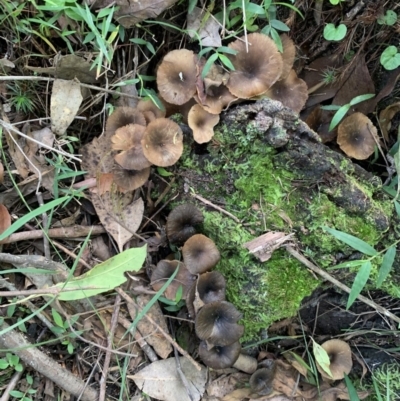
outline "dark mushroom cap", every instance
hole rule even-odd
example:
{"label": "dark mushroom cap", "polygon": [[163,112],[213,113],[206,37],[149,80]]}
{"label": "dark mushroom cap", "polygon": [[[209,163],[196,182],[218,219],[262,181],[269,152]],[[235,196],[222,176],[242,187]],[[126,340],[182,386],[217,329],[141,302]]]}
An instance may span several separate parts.
{"label": "dark mushroom cap", "polygon": [[114,111],[108,118],[106,124],[105,132],[106,136],[110,137],[115,134],[116,130],[120,128],[129,124],[136,124],[145,126],[146,124],[145,118],[141,112],[134,108],[128,107],[117,107]]}
{"label": "dark mushroom cap", "polygon": [[261,396],[267,395],[271,393],[273,389],[272,383],[275,375],[276,370],[276,366],[275,362],[271,360],[271,366],[267,368],[266,367],[259,369],[253,373],[251,377],[249,382],[251,390]]}
{"label": "dark mushroom cap", "polygon": [[366,159],[373,154],[376,144],[374,137],[377,138],[377,130],[369,118],[360,112],[357,112],[345,118],[338,126],[338,131],[337,142],[342,150],[348,156],[360,160]]}
{"label": "dark mushroom cap", "polygon": [[248,42],[248,53],[246,50],[246,43],[242,40],[237,40],[229,44],[230,48],[237,51],[237,55],[228,55],[236,71],[230,72],[230,77],[227,86],[231,93],[237,97],[245,99],[261,95],[271,87],[280,77],[283,64],[282,57],[277,48],[273,40],[267,36],[260,33],[252,33],[247,36]]}
{"label": "dark mushroom cap", "polygon": [[201,274],[213,268],[220,260],[220,254],[214,242],[209,238],[201,234],[195,234],[186,241],[182,249],[182,253],[184,262],[189,271],[190,271],[194,274]]}
{"label": "dark mushroom cap", "polygon": [[229,345],[239,340],[239,339],[243,334],[245,328],[241,325],[237,324],[237,322],[243,315],[237,310],[233,304],[225,301],[221,301],[219,302],[212,302],[203,306],[197,314],[195,322],[195,330],[197,335],[201,340],[205,340],[209,344],[221,346]]}
{"label": "dark mushroom cap", "polygon": [[170,166],[176,163],[182,154],[183,150],[183,134],[181,129],[177,123],[165,118],[159,118],[149,123],[144,134],[142,141],[143,152],[146,158],[154,165],[164,167]]}
{"label": "dark mushroom cap", "polygon": [[295,44],[294,43],[289,37],[287,34],[281,34],[280,37],[282,42],[283,52],[282,54],[283,64],[282,72],[280,77],[279,80],[284,80],[289,74],[292,69],[294,63],[296,52]]}
{"label": "dark mushroom cap", "polygon": [[184,49],[170,51],[163,59],[157,70],[157,84],[160,95],[168,102],[172,104],[182,105],[188,101],[195,94],[196,90],[197,68],[196,63],[197,59],[192,51]]}
{"label": "dark mushroom cap", "polygon": [[231,93],[226,86],[222,84],[218,86],[210,86],[206,91],[204,96],[201,100],[199,95],[193,96],[197,103],[201,104],[202,107],[208,112],[212,114],[220,114],[224,109],[228,107],[232,104],[238,101],[238,98],[231,94]]}
{"label": "dark mushroom cap", "polygon": [[155,118],[164,118],[166,114],[166,111],[164,107],[160,108],[150,99],[140,99],[136,107],[136,109],[143,113],[147,112],[151,112],[154,114]]}
{"label": "dark mushroom cap", "polygon": [[118,186],[120,191],[125,193],[126,192],[132,191],[140,187],[145,184],[148,179],[150,175],[150,167],[146,168],[142,170],[127,170],[123,168],[117,164],[114,165],[113,172],[114,181]]}
{"label": "dark mushroom cap", "polygon": [[145,131],[145,127],[137,124],[129,124],[116,130],[115,135],[111,136],[112,148],[114,150],[123,150],[114,157],[115,160],[122,168],[130,170],[142,170],[152,165],[146,158],[143,153],[141,142]]}
{"label": "dark mushroom cap", "polygon": [[166,231],[168,238],[171,243],[183,243],[196,233],[195,226],[196,226],[204,222],[204,217],[202,213],[196,206],[192,204],[187,203],[178,206],[172,210],[169,214],[167,218]]}
{"label": "dark mushroom cap", "polygon": [[316,365],[318,370],[324,378],[332,380],[339,380],[344,378],[344,374],[349,374],[352,368],[352,362],[351,349],[349,345],[345,342],[341,340],[337,339],[333,339],[324,342],[321,346],[327,353],[330,359],[330,363],[329,367],[332,374],[332,376],[328,375],[316,361]]}
{"label": "dark mushroom cap", "polygon": [[188,126],[192,129],[193,133],[193,137],[196,142],[200,144],[209,142],[214,135],[214,126],[217,125],[220,119],[219,115],[209,113],[199,104],[193,105],[188,114]]}
{"label": "dark mushroom cap", "polygon": [[199,348],[199,355],[204,364],[209,367],[213,369],[223,369],[231,367],[236,361],[239,357],[241,350],[241,345],[238,341],[231,344],[227,346],[216,346],[211,349],[209,349],[205,341],[201,341]]}
{"label": "dark mushroom cap", "polygon": [[186,299],[187,292],[195,280],[195,276],[190,273],[186,268],[182,262],[175,260],[161,260],[153,271],[151,278],[151,282],[152,288],[156,291],[160,290],[165,283],[172,275],[178,267],[178,272],[173,280],[167,288],[164,293],[164,294],[167,299],[176,300],[176,293],[181,285],[183,290],[182,299]]}

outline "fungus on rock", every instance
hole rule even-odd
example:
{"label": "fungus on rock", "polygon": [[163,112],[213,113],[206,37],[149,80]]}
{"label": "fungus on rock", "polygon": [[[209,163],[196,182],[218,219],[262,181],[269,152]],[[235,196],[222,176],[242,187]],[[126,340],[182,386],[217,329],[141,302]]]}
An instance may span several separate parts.
{"label": "fungus on rock", "polygon": [[160,95],[168,102],[172,104],[181,105],[187,102],[192,98],[196,91],[197,67],[197,58],[191,50],[184,49],[170,51],[163,59],[157,70],[157,84]]}
{"label": "fungus on rock", "polygon": [[143,152],[146,158],[154,165],[164,167],[170,166],[176,163],[182,154],[183,150],[183,134],[181,129],[177,123],[165,118],[159,118],[149,123],[145,131],[142,141]]}
{"label": "fungus on rock", "polygon": [[219,115],[208,113],[203,107],[196,103],[190,110],[188,114],[188,126],[192,129],[193,133],[193,137],[196,142],[200,144],[209,142],[214,135],[214,126],[217,125],[220,119]]}
{"label": "fungus on rock", "polygon": [[164,294],[166,298],[171,300],[175,300],[178,289],[182,286],[183,291],[182,295],[182,299],[186,299],[186,297],[188,290],[192,285],[195,280],[195,276],[190,273],[186,268],[183,263],[177,260],[161,260],[157,265],[153,272],[151,276],[151,282],[152,288],[156,291],[160,290],[165,283],[172,275],[178,267],[178,271],[172,282],[170,284],[165,291]]}
{"label": "fungus on rock", "polygon": [[195,322],[195,330],[198,337],[202,340],[206,341],[209,346],[224,346],[232,344],[237,341],[243,334],[245,328],[241,325],[237,324],[237,322],[243,315],[237,310],[233,304],[225,301],[221,301],[219,302],[212,302],[203,306],[197,314]]}
{"label": "fungus on rock", "polygon": [[116,130],[115,135],[111,136],[112,148],[114,150],[123,150],[114,157],[115,160],[122,168],[130,170],[141,170],[151,166],[151,164],[144,155],[143,153],[141,141],[145,131],[145,127],[137,124],[129,124]]}
{"label": "fungus on rock", "polygon": [[227,45],[238,53],[235,55],[228,55],[235,69],[236,70],[230,72],[229,80],[227,86],[231,93],[237,97],[246,99],[261,95],[269,89],[280,77],[283,65],[282,57],[272,39],[265,35],[260,33],[252,33],[247,36],[248,44],[248,52],[246,49],[246,44],[243,38],[235,41]]}
{"label": "fungus on rock", "polygon": [[213,268],[217,264],[220,259],[220,253],[214,242],[209,238],[201,234],[195,234],[186,241],[182,249],[183,260],[188,270],[194,274],[201,274]]}
{"label": "fungus on rock", "polygon": [[338,131],[337,142],[344,153],[348,156],[358,160],[364,160],[374,153],[374,150],[377,143],[377,130],[369,118],[359,112],[357,112],[345,118],[338,126]]}
{"label": "fungus on rock", "polygon": [[106,135],[110,137],[115,134],[116,130],[120,128],[129,124],[136,124],[146,126],[146,121],[142,113],[135,108],[129,107],[117,107],[114,111],[107,119],[105,131]]}
{"label": "fungus on rock", "polygon": [[166,230],[167,236],[170,242],[176,244],[182,243],[188,240],[192,236],[196,233],[195,227],[200,224],[204,222],[204,217],[202,213],[196,206],[192,204],[187,203],[178,206],[172,210],[169,214],[167,218]]}
{"label": "fungus on rock", "polygon": [[142,170],[128,170],[123,168],[116,163],[113,169],[114,182],[118,185],[120,191],[125,193],[126,192],[132,191],[140,187],[145,184],[148,179],[150,175],[150,167],[146,168]]}
{"label": "fungus on rock", "polygon": [[337,339],[333,339],[325,342],[320,346],[327,352],[330,360],[329,368],[333,376],[329,376],[316,361],[316,365],[318,370],[323,378],[330,380],[338,380],[343,379],[345,374],[348,375],[352,368],[352,362],[351,349],[349,345],[345,342],[341,340]]}

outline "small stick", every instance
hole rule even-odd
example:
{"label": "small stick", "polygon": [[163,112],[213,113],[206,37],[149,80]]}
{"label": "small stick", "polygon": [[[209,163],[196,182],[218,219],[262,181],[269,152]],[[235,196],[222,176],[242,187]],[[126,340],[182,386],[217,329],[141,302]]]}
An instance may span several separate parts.
{"label": "small stick", "polygon": [[231,218],[236,222],[240,224],[241,223],[239,219],[235,216],[229,212],[218,206],[207,200],[201,196],[194,193],[191,193],[191,195],[195,198],[199,200],[205,204],[214,208],[222,213],[224,213],[225,214]]}
{"label": "small stick", "polygon": [[16,370],[13,376],[9,382],[0,400],[1,401],[8,401],[10,398],[10,392],[14,390],[16,385],[18,384],[25,369],[19,372],[17,372]]}
{"label": "small stick", "polygon": [[[151,317],[146,314],[145,313],[144,317],[157,328],[157,329],[167,340],[173,346],[195,366],[197,370],[201,371],[201,365],[196,362],[187,352],[174,341],[172,337],[161,328]],[[120,294],[123,299],[128,303],[130,303],[134,305],[138,310],[139,311],[141,311],[141,308],[133,301],[134,300],[120,288],[116,288],[117,293]]]}
{"label": "small stick", "polygon": [[[46,258],[47,259],[51,259],[50,246],[49,242],[48,237],[44,231],[43,233],[43,238],[44,254]],[[46,212],[42,213],[42,226],[47,232],[48,230],[48,217],[46,213],[44,213]],[[37,192],[36,195],[38,202],[39,206],[43,206],[44,204],[43,197],[41,192]]]}
{"label": "small stick", "polygon": [[76,255],[57,241],[53,240],[52,242],[54,246],[55,246],[74,259],[78,259],[79,260],[79,264],[80,263],[84,266],[89,269],[92,269],[92,265],[91,267],[86,261],[81,258],[78,258],[77,255]]}
{"label": "small stick", "polygon": [[[308,268],[319,275],[326,280],[332,283],[344,291],[350,294],[351,289],[339,281],[334,278],[325,271],[320,268],[309,261],[303,255],[298,252],[291,246],[286,246],[286,250],[299,261],[305,265]],[[358,295],[357,298],[380,313],[390,318],[400,324],[400,317],[398,317],[386,309],[367,298],[361,295]]]}

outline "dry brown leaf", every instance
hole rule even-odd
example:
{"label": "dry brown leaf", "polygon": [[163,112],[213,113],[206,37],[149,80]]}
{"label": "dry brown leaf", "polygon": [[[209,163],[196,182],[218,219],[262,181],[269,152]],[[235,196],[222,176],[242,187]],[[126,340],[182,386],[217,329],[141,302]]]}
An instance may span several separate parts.
{"label": "dry brown leaf", "polygon": [[228,375],[223,375],[214,380],[210,383],[208,385],[206,389],[206,393],[211,397],[221,398],[234,391],[237,387],[238,383],[245,383],[249,381],[250,375],[243,373],[238,372]]}
{"label": "dry brown leaf", "polygon": [[81,88],[79,83],[73,80],[66,80],[56,79],[53,84],[51,99],[51,126],[54,133],[58,135],[63,135],[75,117],[78,111],[83,98],[81,92]]}
{"label": "dry brown leaf", "polygon": [[127,193],[123,194],[115,191],[111,191],[100,195],[92,192],[91,199],[100,220],[104,227],[117,243],[120,252],[123,252],[123,247],[133,236],[139,227],[143,217],[144,207],[144,201],[140,198],[133,202],[132,201],[132,193]]}
{"label": "dry brown leaf", "polygon": [[231,392],[222,398],[222,401],[244,401],[242,400],[249,397],[251,393],[251,392],[250,388],[240,388],[242,389],[237,389]]}
{"label": "dry brown leaf", "polygon": [[111,152],[111,143],[110,138],[108,138],[104,135],[98,138],[94,138],[91,142],[87,144],[80,149],[80,153],[82,154],[82,161],[81,165],[83,170],[87,172],[88,177],[96,178],[101,173],[111,173],[114,165],[114,160],[113,156]]}
{"label": "dry brown leaf", "polygon": [[[221,38],[219,32],[220,26],[215,19],[209,17],[204,24],[203,21],[206,15],[206,11],[199,7],[195,7],[191,13],[187,17],[187,23],[188,35],[192,38],[196,37],[200,37],[200,41],[202,46],[208,47],[209,46],[214,47],[218,47],[222,46]],[[197,35],[194,33],[197,32]]]}
{"label": "dry brown leaf", "polygon": [[379,115],[379,121],[382,133],[383,136],[386,141],[389,142],[389,132],[391,128],[391,122],[393,118],[400,110],[400,102],[397,102],[390,105],[381,111]]}
{"label": "dry brown leaf", "polygon": [[[8,229],[11,225],[11,217],[6,207],[2,204],[0,204],[0,234],[1,234]],[[4,240],[4,241],[7,240],[8,237],[7,236]]]}
{"label": "dry brown leaf", "polygon": [[23,179],[27,178],[29,171],[29,164],[25,156],[22,151],[24,147],[25,143],[24,139],[17,134],[4,129],[4,133],[8,147],[8,151],[17,169],[19,174]]}
{"label": "dry brown leaf", "polygon": [[102,173],[98,175],[97,184],[97,193],[98,195],[102,195],[106,192],[112,191],[111,190],[111,189],[114,179],[113,181],[114,174],[112,173]]}
{"label": "dry brown leaf", "polygon": [[0,183],[1,185],[4,181],[4,168],[2,163],[0,161]]}

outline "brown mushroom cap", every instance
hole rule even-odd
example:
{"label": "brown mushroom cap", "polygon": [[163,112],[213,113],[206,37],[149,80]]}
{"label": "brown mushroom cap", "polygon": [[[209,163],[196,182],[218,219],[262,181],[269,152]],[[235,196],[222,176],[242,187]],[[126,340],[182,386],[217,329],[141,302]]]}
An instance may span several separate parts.
{"label": "brown mushroom cap", "polygon": [[351,349],[349,345],[345,342],[341,340],[335,339],[324,342],[321,346],[327,353],[330,359],[330,363],[329,367],[332,374],[332,377],[327,374],[316,361],[316,365],[318,370],[324,378],[332,380],[339,380],[344,378],[344,374],[349,374],[352,368],[352,364]]}
{"label": "brown mushroom cap", "polygon": [[237,51],[237,55],[228,55],[236,71],[230,72],[230,77],[227,86],[231,93],[237,97],[246,99],[260,95],[269,89],[279,78],[281,74],[283,64],[282,57],[272,39],[265,35],[260,33],[253,33],[248,35],[248,53],[246,50],[246,43],[241,39],[229,44],[230,48]]}
{"label": "brown mushroom cap", "polygon": [[212,114],[206,111],[203,107],[196,103],[190,110],[188,114],[188,123],[189,127],[193,130],[193,136],[195,141],[200,144],[209,142],[214,135],[214,126],[218,124],[219,120],[220,120],[219,115]]}
{"label": "brown mushroom cap", "polygon": [[280,37],[282,42],[283,52],[282,54],[283,64],[282,72],[280,77],[279,80],[283,80],[286,79],[292,69],[294,63],[296,52],[295,44],[294,43],[289,37],[287,34],[281,34]]}
{"label": "brown mushroom cap", "polygon": [[192,204],[187,203],[178,206],[173,209],[169,214],[167,218],[166,231],[168,238],[171,243],[182,243],[188,240],[191,236],[196,233],[195,225],[196,226],[204,222],[204,217],[202,213],[196,206]]}
{"label": "brown mushroom cap", "polygon": [[181,105],[189,101],[196,91],[196,80],[197,76],[196,57],[192,51],[184,49],[170,51],[163,59],[157,70],[157,84],[160,95],[168,102],[174,104]]}
{"label": "brown mushroom cap", "polygon": [[189,271],[190,271],[194,274],[201,274],[213,268],[217,264],[220,259],[220,254],[214,242],[209,238],[201,234],[195,234],[186,241],[182,249],[182,254],[184,262]]}
{"label": "brown mushroom cap", "polygon": [[286,79],[278,81],[269,89],[262,95],[268,97],[274,100],[278,100],[285,106],[291,109],[297,113],[300,113],[306,102],[308,98],[308,91],[307,84],[302,79],[298,78],[296,72],[292,69],[286,78]]}
{"label": "brown mushroom cap", "polygon": [[220,114],[225,108],[229,107],[233,103],[238,101],[238,98],[231,94],[231,93],[225,85],[221,85],[217,86],[211,86],[207,89],[205,94],[201,100],[199,95],[195,95],[194,98],[198,104],[199,104],[208,112],[212,114]]}
{"label": "brown mushroom cap", "polygon": [[209,345],[218,346],[224,346],[232,344],[237,341],[243,334],[245,328],[241,325],[237,324],[237,322],[243,315],[237,310],[233,304],[225,301],[219,301],[217,302],[212,302],[203,306],[197,314],[195,322],[195,330],[197,335],[201,340],[205,340]]}
{"label": "brown mushroom cap", "polygon": [[213,369],[224,369],[230,367],[235,363],[239,356],[241,351],[241,344],[237,341],[230,345],[222,347],[223,346],[216,346],[211,349],[209,349],[205,341],[201,341],[199,348],[199,355],[201,359],[205,365]]}
{"label": "brown mushroom cap", "polygon": [[154,165],[164,167],[170,166],[176,163],[182,154],[183,150],[183,134],[181,129],[177,123],[165,118],[159,118],[149,123],[145,131],[142,141],[143,152],[146,158]]}
{"label": "brown mushroom cap", "polygon": [[270,366],[259,369],[253,373],[251,377],[249,382],[251,390],[261,396],[270,394],[273,390],[272,383],[275,375],[276,369],[276,364],[272,359],[267,361],[270,362]]}
{"label": "brown mushroom cap", "polygon": [[108,118],[106,123],[105,134],[110,137],[115,134],[116,130],[120,128],[129,124],[136,124],[145,126],[146,122],[144,117],[142,113],[135,108],[127,107],[117,107],[114,111]]}
{"label": "brown mushroom cap", "polygon": [[126,192],[132,191],[140,187],[145,184],[148,179],[150,175],[150,167],[138,171],[136,170],[128,170],[123,168],[117,164],[114,165],[113,172],[114,181],[118,186],[120,191],[125,193]]}
{"label": "brown mushroom cap", "polygon": [[348,156],[360,160],[366,159],[373,154],[376,144],[374,137],[377,138],[377,130],[369,118],[359,112],[357,112],[345,118],[338,126],[338,131],[337,142],[342,150]]}
{"label": "brown mushroom cap", "polygon": [[115,160],[122,168],[130,170],[141,170],[151,166],[151,164],[144,155],[143,152],[141,143],[145,130],[144,126],[136,124],[129,124],[129,125],[116,129],[115,135],[111,136],[112,148],[114,150],[123,150],[114,157]]}
{"label": "brown mushroom cap", "polygon": [[152,288],[156,291],[160,290],[165,283],[172,275],[178,267],[178,272],[173,280],[167,288],[164,293],[165,297],[171,300],[175,300],[177,292],[180,286],[183,288],[182,299],[186,299],[187,292],[195,280],[195,276],[190,273],[186,268],[183,263],[176,260],[161,260],[157,265],[152,274],[151,278],[151,282]]}
{"label": "brown mushroom cap", "polygon": [[151,112],[154,114],[155,118],[164,118],[166,114],[166,111],[164,106],[162,106],[162,108],[157,107],[157,105],[150,99],[140,99],[136,107],[137,110],[143,113],[147,112]]}

